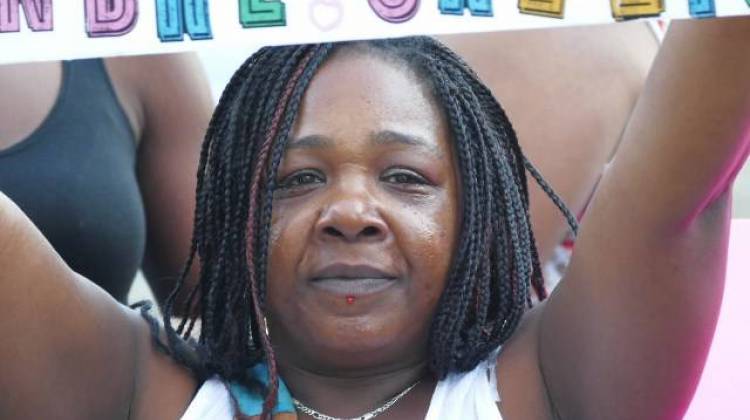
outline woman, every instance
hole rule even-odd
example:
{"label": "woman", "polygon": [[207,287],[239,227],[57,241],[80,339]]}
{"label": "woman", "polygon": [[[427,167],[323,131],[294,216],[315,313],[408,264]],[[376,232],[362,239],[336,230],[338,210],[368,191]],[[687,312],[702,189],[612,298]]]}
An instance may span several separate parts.
{"label": "woman", "polygon": [[[153,346],[145,322],[69,271],[25,218],[6,198],[0,207],[0,397],[3,418],[177,418],[196,415],[214,419],[232,416],[221,404],[228,400],[246,415],[268,417],[280,395],[288,389],[300,419],[362,416],[365,412],[387,418],[679,418],[694,390],[711,339],[722,288],[729,215],[729,189],[750,148],[750,58],[738,53],[750,35],[750,19],[673,24],[617,155],[591,206],[569,271],[554,295],[531,311],[525,311],[531,288],[544,295],[528,210],[524,169],[529,167],[499,106],[464,63],[442,46],[424,38],[347,44],[264,48],[234,75],[212,119],[200,161],[193,252],[200,258],[200,300],[190,313],[200,313],[201,331],[197,344],[179,339],[191,335],[192,322],[174,329],[167,322],[165,355]],[[720,69],[723,76],[712,83],[695,83]],[[262,414],[253,400],[263,395]],[[206,405],[222,412],[210,418]],[[288,409],[286,398],[276,408]]]}

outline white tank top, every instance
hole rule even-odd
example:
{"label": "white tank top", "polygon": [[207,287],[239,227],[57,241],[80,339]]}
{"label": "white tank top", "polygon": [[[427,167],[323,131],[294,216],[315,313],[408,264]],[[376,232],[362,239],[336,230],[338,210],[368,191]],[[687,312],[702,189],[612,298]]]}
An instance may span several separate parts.
{"label": "white tank top", "polygon": [[[488,361],[481,363],[474,369],[468,372],[448,375],[444,380],[439,381],[433,393],[425,420],[503,420],[497,404],[500,400],[498,393],[495,368],[496,364],[496,358],[492,357]],[[228,389],[218,378],[212,378],[203,384],[180,420],[234,420],[233,407]]]}

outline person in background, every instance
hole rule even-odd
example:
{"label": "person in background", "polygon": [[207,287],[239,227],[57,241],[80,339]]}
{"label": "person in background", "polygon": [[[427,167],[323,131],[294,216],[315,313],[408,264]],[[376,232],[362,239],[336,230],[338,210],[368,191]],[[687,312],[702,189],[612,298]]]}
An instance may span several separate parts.
{"label": "person in background", "polygon": [[172,289],[189,250],[194,203],[195,179],[200,147],[214,105],[201,64],[194,54],[161,55],[8,65],[0,66],[0,163],[0,189],[21,207],[72,269],[99,285],[120,302],[124,303],[136,273],[141,267],[157,299],[162,303]]}

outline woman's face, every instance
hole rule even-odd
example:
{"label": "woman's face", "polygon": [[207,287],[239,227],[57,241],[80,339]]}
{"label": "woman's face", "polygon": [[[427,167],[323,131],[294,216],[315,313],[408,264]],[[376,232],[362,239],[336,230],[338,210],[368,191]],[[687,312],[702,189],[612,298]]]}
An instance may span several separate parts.
{"label": "woman's face", "polygon": [[277,176],[278,189],[274,198],[267,296],[270,333],[281,362],[322,372],[371,371],[417,363],[425,360],[430,323],[446,281],[458,232],[459,212],[457,173],[446,121],[433,98],[408,68],[359,51],[338,52],[316,74],[303,98],[300,111]]}

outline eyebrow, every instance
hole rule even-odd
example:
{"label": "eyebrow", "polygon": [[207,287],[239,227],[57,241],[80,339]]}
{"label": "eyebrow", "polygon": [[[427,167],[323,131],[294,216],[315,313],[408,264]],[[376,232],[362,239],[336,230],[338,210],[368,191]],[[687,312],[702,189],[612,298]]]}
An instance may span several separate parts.
{"label": "eyebrow", "polygon": [[423,148],[437,156],[442,156],[436,145],[427,141],[421,137],[402,133],[390,130],[382,130],[371,134],[370,138],[373,143],[381,145],[389,145],[393,144],[398,145],[405,145]]}
{"label": "eyebrow", "polygon": [[287,145],[287,149],[301,149],[324,148],[330,148],[333,144],[332,140],[328,137],[321,135],[316,135],[314,134],[291,140]]}
{"label": "eyebrow", "polygon": [[[418,136],[410,135],[391,130],[381,130],[370,134],[370,142],[377,145],[404,145],[422,148],[439,157],[443,157],[437,146]],[[332,147],[334,143],[331,138],[323,135],[313,134],[291,140],[287,145],[287,149],[311,149],[328,148]]]}

